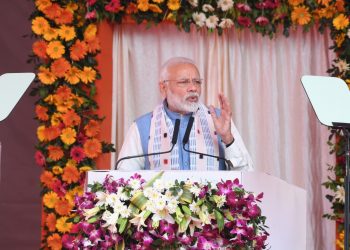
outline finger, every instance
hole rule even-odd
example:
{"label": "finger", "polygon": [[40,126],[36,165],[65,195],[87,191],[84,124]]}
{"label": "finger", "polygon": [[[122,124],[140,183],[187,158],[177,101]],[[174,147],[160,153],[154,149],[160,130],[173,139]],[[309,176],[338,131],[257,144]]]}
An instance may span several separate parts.
{"label": "finger", "polygon": [[217,116],[213,105],[210,105],[209,107],[210,113],[212,117],[212,118],[214,121],[218,119],[218,117]]}

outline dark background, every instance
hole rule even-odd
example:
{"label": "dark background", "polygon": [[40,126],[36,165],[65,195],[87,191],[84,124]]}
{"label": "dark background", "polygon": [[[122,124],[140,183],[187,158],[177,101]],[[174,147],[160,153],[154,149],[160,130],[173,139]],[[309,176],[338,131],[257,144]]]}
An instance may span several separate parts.
{"label": "dark background", "polygon": [[[34,119],[34,103],[37,98],[29,96],[31,85],[12,112],[5,120],[0,122],[0,141],[2,145],[0,172],[0,249],[40,249],[40,224],[41,214],[40,181],[39,181],[41,170],[36,164],[34,159],[35,145],[37,141],[36,136],[36,129],[38,124]],[[33,65],[26,62],[31,51],[31,46],[33,41],[30,36],[24,37],[22,36],[31,34],[31,24],[29,18],[34,9],[34,1],[26,0],[13,0],[9,1],[1,1],[0,16],[0,74],[11,72],[33,72]]]}

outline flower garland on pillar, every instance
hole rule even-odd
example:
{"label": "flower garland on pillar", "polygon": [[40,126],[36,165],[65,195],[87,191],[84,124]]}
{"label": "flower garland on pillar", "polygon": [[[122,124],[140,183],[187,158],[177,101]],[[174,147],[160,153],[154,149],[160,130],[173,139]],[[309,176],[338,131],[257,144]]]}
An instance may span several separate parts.
{"label": "flower garland on pillar", "polygon": [[[189,32],[191,28],[206,29],[212,32],[216,31],[220,34],[225,30],[233,28],[241,29],[248,28],[253,31],[273,37],[280,29],[285,36],[289,35],[290,28],[302,26],[306,32],[312,25],[317,24],[321,33],[327,27],[335,44],[331,48],[338,56],[328,71],[330,75],[342,78],[350,85],[350,35],[349,26],[350,4],[342,0],[178,0],[34,0],[36,9],[31,18],[33,35],[38,39],[33,43],[33,54],[30,60],[36,65],[37,75],[37,85],[31,93],[38,97],[35,108],[36,118],[39,122],[37,134],[39,140],[35,156],[36,162],[44,169],[41,177],[44,214],[42,224],[42,248],[62,249],[61,236],[71,230],[72,223],[68,220],[74,216],[71,212],[74,194],[81,194],[85,171],[95,168],[95,160],[101,153],[113,151],[113,146],[98,139],[101,120],[94,112],[98,107],[94,100],[95,90],[95,80],[101,77],[96,68],[97,63],[95,57],[100,50],[96,22],[102,20],[119,23],[127,16],[137,23],[145,22],[151,25],[167,20],[172,22],[182,30]],[[342,223],[344,202],[344,198],[342,189],[344,172],[344,144],[343,139],[337,130],[332,130],[330,138],[337,134],[337,144],[329,144],[338,157],[337,164],[329,169],[337,177],[331,178],[324,185],[336,193],[327,197],[332,204],[333,213],[325,216]],[[343,244],[339,239],[339,245]],[[343,230],[340,225],[339,230]]]}

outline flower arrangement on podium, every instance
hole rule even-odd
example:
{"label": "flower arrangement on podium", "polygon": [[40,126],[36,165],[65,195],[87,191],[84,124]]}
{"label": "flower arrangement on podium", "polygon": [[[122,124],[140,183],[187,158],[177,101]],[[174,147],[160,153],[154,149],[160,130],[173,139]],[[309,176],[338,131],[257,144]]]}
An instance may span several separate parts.
{"label": "flower arrangement on podium", "polygon": [[220,249],[265,249],[268,235],[265,219],[258,204],[263,197],[262,193],[256,196],[252,193],[246,191],[237,179],[218,182],[215,186],[208,182],[202,183],[189,181],[166,181],[161,178],[163,172],[159,172],[154,178],[147,182],[137,173],[126,180],[122,179],[114,180],[111,176],[107,176],[103,183],[96,183],[89,186],[90,190],[82,195],[75,198],[76,208],[76,215],[72,220],[72,231],[62,237],[63,247],[67,249]]}

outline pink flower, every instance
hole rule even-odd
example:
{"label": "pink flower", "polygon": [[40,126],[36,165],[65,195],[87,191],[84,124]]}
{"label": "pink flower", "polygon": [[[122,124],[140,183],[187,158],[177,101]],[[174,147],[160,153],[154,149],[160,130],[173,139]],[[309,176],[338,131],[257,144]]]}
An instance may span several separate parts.
{"label": "pink flower", "polygon": [[42,167],[44,166],[46,162],[45,157],[42,152],[38,150],[38,151],[35,152],[35,160],[37,164],[38,165]]}
{"label": "pink flower", "polygon": [[248,4],[242,3],[237,3],[236,6],[237,9],[242,12],[245,13],[251,12],[251,8]]}
{"label": "pink flower", "polygon": [[109,12],[116,13],[123,9],[123,7],[121,5],[119,0],[111,0],[110,3],[105,6],[105,10]]}
{"label": "pink flower", "polygon": [[225,183],[221,182],[217,184],[218,191],[218,195],[222,195],[222,194],[226,195],[233,192],[233,182],[231,180],[227,180]]}
{"label": "pink flower", "polygon": [[241,26],[246,27],[250,27],[251,25],[251,21],[249,17],[245,17],[242,16],[238,17],[237,21]]}
{"label": "pink flower", "polygon": [[85,154],[83,148],[82,148],[78,146],[74,146],[74,148],[73,146],[70,152],[70,155],[74,161],[75,160],[78,164],[79,163],[85,158]]}
{"label": "pink flower", "polygon": [[259,9],[274,9],[278,7],[280,5],[279,0],[265,0],[265,1],[257,3],[254,5]]}
{"label": "pink flower", "polygon": [[266,17],[262,16],[259,16],[255,21],[255,23],[259,25],[260,26],[266,26],[269,22],[269,21]]}
{"label": "pink flower", "polygon": [[216,249],[220,246],[214,241],[208,240],[202,236],[201,235],[198,239],[197,248],[200,249]]}
{"label": "pink flower", "polygon": [[91,19],[95,19],[96,17],[96,10],[92,10],[94,11],[88,12],[86,13],[85,18],[86,19],[90,20]]}

